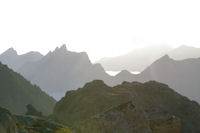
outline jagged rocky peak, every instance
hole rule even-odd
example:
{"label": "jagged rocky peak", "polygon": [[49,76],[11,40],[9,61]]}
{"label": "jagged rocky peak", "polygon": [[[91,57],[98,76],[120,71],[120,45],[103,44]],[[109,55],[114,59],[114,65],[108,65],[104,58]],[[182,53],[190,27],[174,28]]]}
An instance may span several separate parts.
{"label": "jagged rocky peak", "polygon": [[17,51],[15,49],[11,47],[12,48],[10,48],[3,53],[3,55],[17,55]]}
{"label": "jagged rocky peak", "polygon": [[67,52],[68,51],[66,45],[64,44],[60,47],[56,47],[56,49],[52,52]]}

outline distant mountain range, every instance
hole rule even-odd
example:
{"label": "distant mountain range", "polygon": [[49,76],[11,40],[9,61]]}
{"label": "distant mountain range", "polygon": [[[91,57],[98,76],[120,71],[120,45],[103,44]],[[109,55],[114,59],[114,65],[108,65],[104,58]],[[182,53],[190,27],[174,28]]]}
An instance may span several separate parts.
{"label": "distant mountain range", "polygon": [[97,63],[99,63],[108,71],[117,71],[126,70],[134,72],[137,71],[141,72],[155,61],[163,56],[167,54],[172,58],[176,60],[181,60],[191,58],[196,58],[200,57],[200,48],[197,48],[189,46],[183,45],[175,49],[167,45],[152,45],[145,47],[136,49],[131,52],[127,54],[115,57],[102,58],[101,60],[97,61]]}
{"label": "distant mountain range", "polygon": [[40,60],[43,56],[43,55],[38,52],[29,52],[25,54],[21,55],[18,55],[16,51],[12,48],[9,48],[9,49],[0,55],[0,60],[3,64],[7,64],[8,66],[9,67],[13,69],[14,71],[18,71],[18,69],[22,67],[22,66],[28,62],[31,62]]}
{"label": "distant mountain range", "polygon": [[109,81],[111,77],[109,76],[99,64],[92,64],[89,59],[87,53],[83,52],[79,53],[68,51],[65,45],[64,45],[59,48],[58,47],[52,52],[50,52],[41,59],[37,61],[27,63],[21,67],[18,71],[22,75],[33,83],[39,85],[44,91],[58,99],[65,95],[66,91],[68,90],[75,89],[79,87],[81,87],[87,82],[91,81],[95,79],[102,79],[106,81]]}
{"label": "distant mountain range", "polygon": [[33,85],[19,74],[8,68],[7,66],[0,63],[0,106],[4,107],[10,110],[12,113],[23,114],[26,112],[26,105],[31,104],[44,114],[47,115],[48,115],[52,112],[54,105],[56,101],[53,98],[49,96],[38,87],[35,85]]}
{"label": "distant mountain range", "polygon": [[156,61],[147,68],[144,71],[137,75],[134,75],[127,71],[123,71],[116,76],[115,82],[117,83],[125,81],[135,81],[144,82],[148,81],[153,80],[167,84],[181,94],[190,98],[191,99],[196,101],[200,103],[200,96],[199,98],[200,91],[200,87],[199,89],[200,83],[200,58],[194,58],[182,60],[175,60],[166,55]]}
{"label": "distant mountain range", "polygon": [[107,86],[104,82],[99,80],[94,81],[86,84],[83,88],[79,88],[78,90],[68,91],[65,96],[58,102],[57,102],[53,113],[53,117],[58,120],[77,129],[77,133],[108,133],[112,132],[141,133],[141,132],[148,133],[152,132],[153,133],[196,133],[200,132],[200,105],[177,93],[166,85],[156,82],[152,81],[144,83],[134,82],[124,82],[120,85],[113,87]]}
{"label": "distant mountain range", "polygon": [[[66,91],[76,89],[83,86],[86,83],[98,79],[103,80],[107,85],[113,86],[118,84],[124,81],[136,81],[143,82],[151,80],[155,80],[167,84],[181,94],[188,97],[193,100],[200,102],[199,93],[200,95],[200,88],[199,90],[200,82],[199,83],[200,75],[200,58],[184,59],[187,57],[198,57],[198,51],[199,49],[186,46],[182,46],[176,49],[172,50],[170,47],[166,46],[166,48],[158,48],[153,51],[157,51],[161,56],[164,52],[168,51],[169,55],[181,60],[175,60],[168,56],[164,56],[155,61],[146,68],[141,74],[135,75],[126,70],[121,71],[120,73],[115,76],[111,76],[106,73],[103,67],[99,64],[92,64],[89,59],[87,53],[83,52],[80,53],[68,51],[65,45],[64,45],[51,52],[44,56],[40,59],[35,61],[30,60],[20,67],[17,71],[34,84],[38,85],[43,90],[55,98],[58,99],[65,95]],[[11,61],[15,62],[15,59],[12,60],[12,56],[8,56]],[[179,53],[175,51],[185,51],[185,54],[181,52]],[[132,62],[132,64],[136,64],[136,62]],[[147,61],[144,58],[143,62]],[[9,53],[15,53],[14,51]],[[176,57],[175,55],[181,55]],[[156,56],[159,54],[155,54]],[[154,54],[154,52],[151,53]]]}

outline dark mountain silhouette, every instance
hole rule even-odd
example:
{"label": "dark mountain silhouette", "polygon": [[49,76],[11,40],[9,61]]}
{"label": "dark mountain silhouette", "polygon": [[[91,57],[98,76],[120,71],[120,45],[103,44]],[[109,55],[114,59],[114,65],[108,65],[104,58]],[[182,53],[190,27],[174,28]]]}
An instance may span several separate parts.
{"label": "dark mountain silhouette", "polygon": [[124,82],[120,85],[114,87],[110,87],[106,85],[103,81],[97,80],[86,84],[83,88],[79,88],[78,90],[68,91],[64,97],[58,102],[57,102],[53,113],[53,117],[58,120],[77,129],[80,132],[94,133],[95,132],[99,133],[114,132],[123,132],[132,133],[133,131],[137,133],[144,132],[160,133],[162,132],[179,133],[177,132],[186,133],[195,133],[200,132],[200,114],[199,116],[200,109],[200,105],[179,94],[167,86],[167,85],[152,81],[144,83],[134,82],[130,83],[128,82]]}
{"label": "dark mountain silhouette", "polygon": [[15,71],[18,71],[18,69],[28,62],[31,62],[39,60],[44,56],[42,55],[38,52],[29,52],[25,54],[19,55],[17,53],[13,48],[9,48],[9,49],[0,55],[0,61],[4,64],[9,65],[7,66]]}
{"label": "dark mountain silhouette", "polygon": [[199,58],[200,56],[200,48],[197,48],[189,46],[183,45],[177,48],[172,48],[167,45],[151,45],[153,46],[143,47],[145,48],[136,49],[133,51],[127,54],[116,57],[108,58],[104,58],[98,61],[98,63],[102,64],[102,66],[106,69],[104,70],[113,71],[117,71],[126,70],[133,71],[137,71],[141,72],[142,71],[155,61],[163,56],[167,54],[172,58],[178,60],[186,59],[191,58]]}
{"label": "dark mountain silhouette", "polygon": [[95,79],[102,79],[106,81],[109,81],[111,77],[107,74],[105,72],[101,65],[97,64],[92,64],[89,59],[87,54],[84,52],[79,53],[73,52],[68,51],[65,45],[64,45],[59,48],[57,48],[52,52],[50,52],[40,60],[35,62],[31,62],[24,65],[18,72],[22,74],[22,75],[33,83],[38,85],[49,94],[53,96],[58,99],[64,96],[65,92],[68,90],[75,89],[82,86],[87,82],[91,81]]}
{"label": "dark mountain silhouette", "polygon": [[7,67],[7,66],[0,63],[0,106],[4,107],[8,109],[12,112],[15,113],[19,113],[21,114],[26,112],[26,106],[27,104],[31,104],[46,115],[51,113],[53,108],[56,101],[45,93],[38,87],[34,85],[33,85],[28,81],[25,79],[20,75]]}

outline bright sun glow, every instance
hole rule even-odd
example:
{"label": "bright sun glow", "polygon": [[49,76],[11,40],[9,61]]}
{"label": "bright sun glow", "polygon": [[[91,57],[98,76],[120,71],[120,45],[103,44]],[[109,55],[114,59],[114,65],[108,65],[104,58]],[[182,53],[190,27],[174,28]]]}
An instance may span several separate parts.
{"label": "bright sun glow", "polygon": [[149,44],[166,43],[174,46],[178,46],[182,44],[191,45],[196,47],[200,47],[200,2],[197,0],[121,0],[73,0],[69,1],[63,0],[36,0],[32,1],[22,0],[0,0],[0,53],[13,46],[19,53],[24,53],[32,50],[39,51],[44,54],[58,46],[66,44],[69,50],[78,51],[86,51],[89,55],[93,62],[94,61],[106,56],[113,56],[125,53],[130,51],[137,47],[141,47]]}

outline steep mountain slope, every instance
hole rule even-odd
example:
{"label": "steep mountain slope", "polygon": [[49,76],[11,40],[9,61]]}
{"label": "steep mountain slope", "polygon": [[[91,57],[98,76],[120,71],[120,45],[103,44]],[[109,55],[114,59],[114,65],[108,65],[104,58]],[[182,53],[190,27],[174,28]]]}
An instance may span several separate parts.
{"label": "steep mountain slope", "polygon": [[39,110],[45,114],[50,114],[54,106],[55,102],[55,100],[42,91],[41,90],[40,88],[34,85],[33,85],[25,79],[20,75],[16,73],[12,70],[7,67],[7,66],[0,63],[0,106],[2,106],[10,110],[11,112],[16,113],[25,113],[26,111],[26,106],[27,104],[31,104]]}
{"label": "steep mountain slope", "polygon": [[151,65],[145,70],[135,78],[132,81],[134,80],[142,82],[145,82],[150,80],[154,80],[167,84],[181,94],[188,97],[193,100],[195,100],[200,103],[200,96],[199,98],[200,90],[200,64],[200,58],[194,59],[188,59],[177,61],[172,59],[168,56],[166,55],[155,62]]}
{"label": "steep mountain slope", "polygon": [[102,66],[106,69],[104,70],[113,71],[117,71],[126,70],[133,71],[137,71],[141,72],[142,71],[148,66],[156,60],[163,56],[167,53],[173,49],[170,46],[166,45],[152,45],[144,48],[140,48],[136,49],[131,52],[127,54],[116,57],[106,58],[104,58],[98,61],[98,63],[102,64]]}
{"label": "steep mountain slope", "polygon": [[50,52],[40,60],[36,62],[32,62],[28,63],[22,67],[19,71],[22,75],[33,83],[38,85],[49,94],[53,96],[58,99],[59,99],[64,95],[66,91],[71,89],[75,89],[82,86],[87,82],[91,81],[95,79],[102,79],[106,81],[109,81],[111,77],[107,74],[105,72],[103,68],[98,64],[92,64],[89,59],[87,54],[84,52],[81,53],[71,52],[67,50],[65,45],[64,45],[59,48],[57,48],[52,52]]}
{"label": "steep mountain slope", "polygon": [[31,62],[39,60],[44,56],[37,52],[29,52],[25,54],[21,55],[18,55],[16,51],[12,48],[9,48],[9,49],[0,55],[0,61],[4,64],[9,65],[7,66],[16,71],[26,63],[29,62]]}
{"label": "steep mountain slope", "polygon": [[[88,83],[82,88],[75,91],[70,91],[66,93],[65,97],[58,102],[56,104],[53,115],[54,118],[66,124],[71,125],[78,128],[79,130],[84,131],[85,127],[90,131],[90,129],[99,131],[99,132],[103,133],[108,130],[104,130],[107,126],[101,126],[101,120],[109,124],[112,120],[118,122],[122,119],[121,123],[117,126],[113,123],[108,129],[115,127],[122,129],[131,131],[130,127],[135,127],[139,129],[140,123],[146,125],[146,118],[153,120],[153,125],[147,125],[153,132],[153,127],[155,127],[162,123],[168,125],[165,118],[171,116],[172,120],[177,117],[181,122],[181,133],[195,133],[200,132],[200,116],[199,114],[200,110],[200,106],[198,103],[191,101],[185,97],[182,96],[171,89],[166,85],[153,81],[142,84],[142,83],[135,82],[131,83],[125,82],[122,84],[114,87],[110,87],[104,84],[103,81],[96,80],[92,82]],[[136,110],[126,114],[122,115],[115,115],[116,111],[111,110],[112,113],[109,115],[110,108],[129,102],[127,101],[131,101]],[[133,125],[129,127],[130,126],[125,125],[130,117],[135,114],[137,119],[134,119],[135,121],[130,120]],[[120,130],[115,130],[116,132],[120,132]],[[92,121],[92,125],[88,120]],[[120,114],[123,113],[122,109]],[[136,115],[139,113],[141,115]],[[127,110],[126,108],[123,109]],[[139,121],[142,120],[143,122]],[[116,108],[113,109],[116,110]],[[111,116],[114,115],[114,117]]]}

